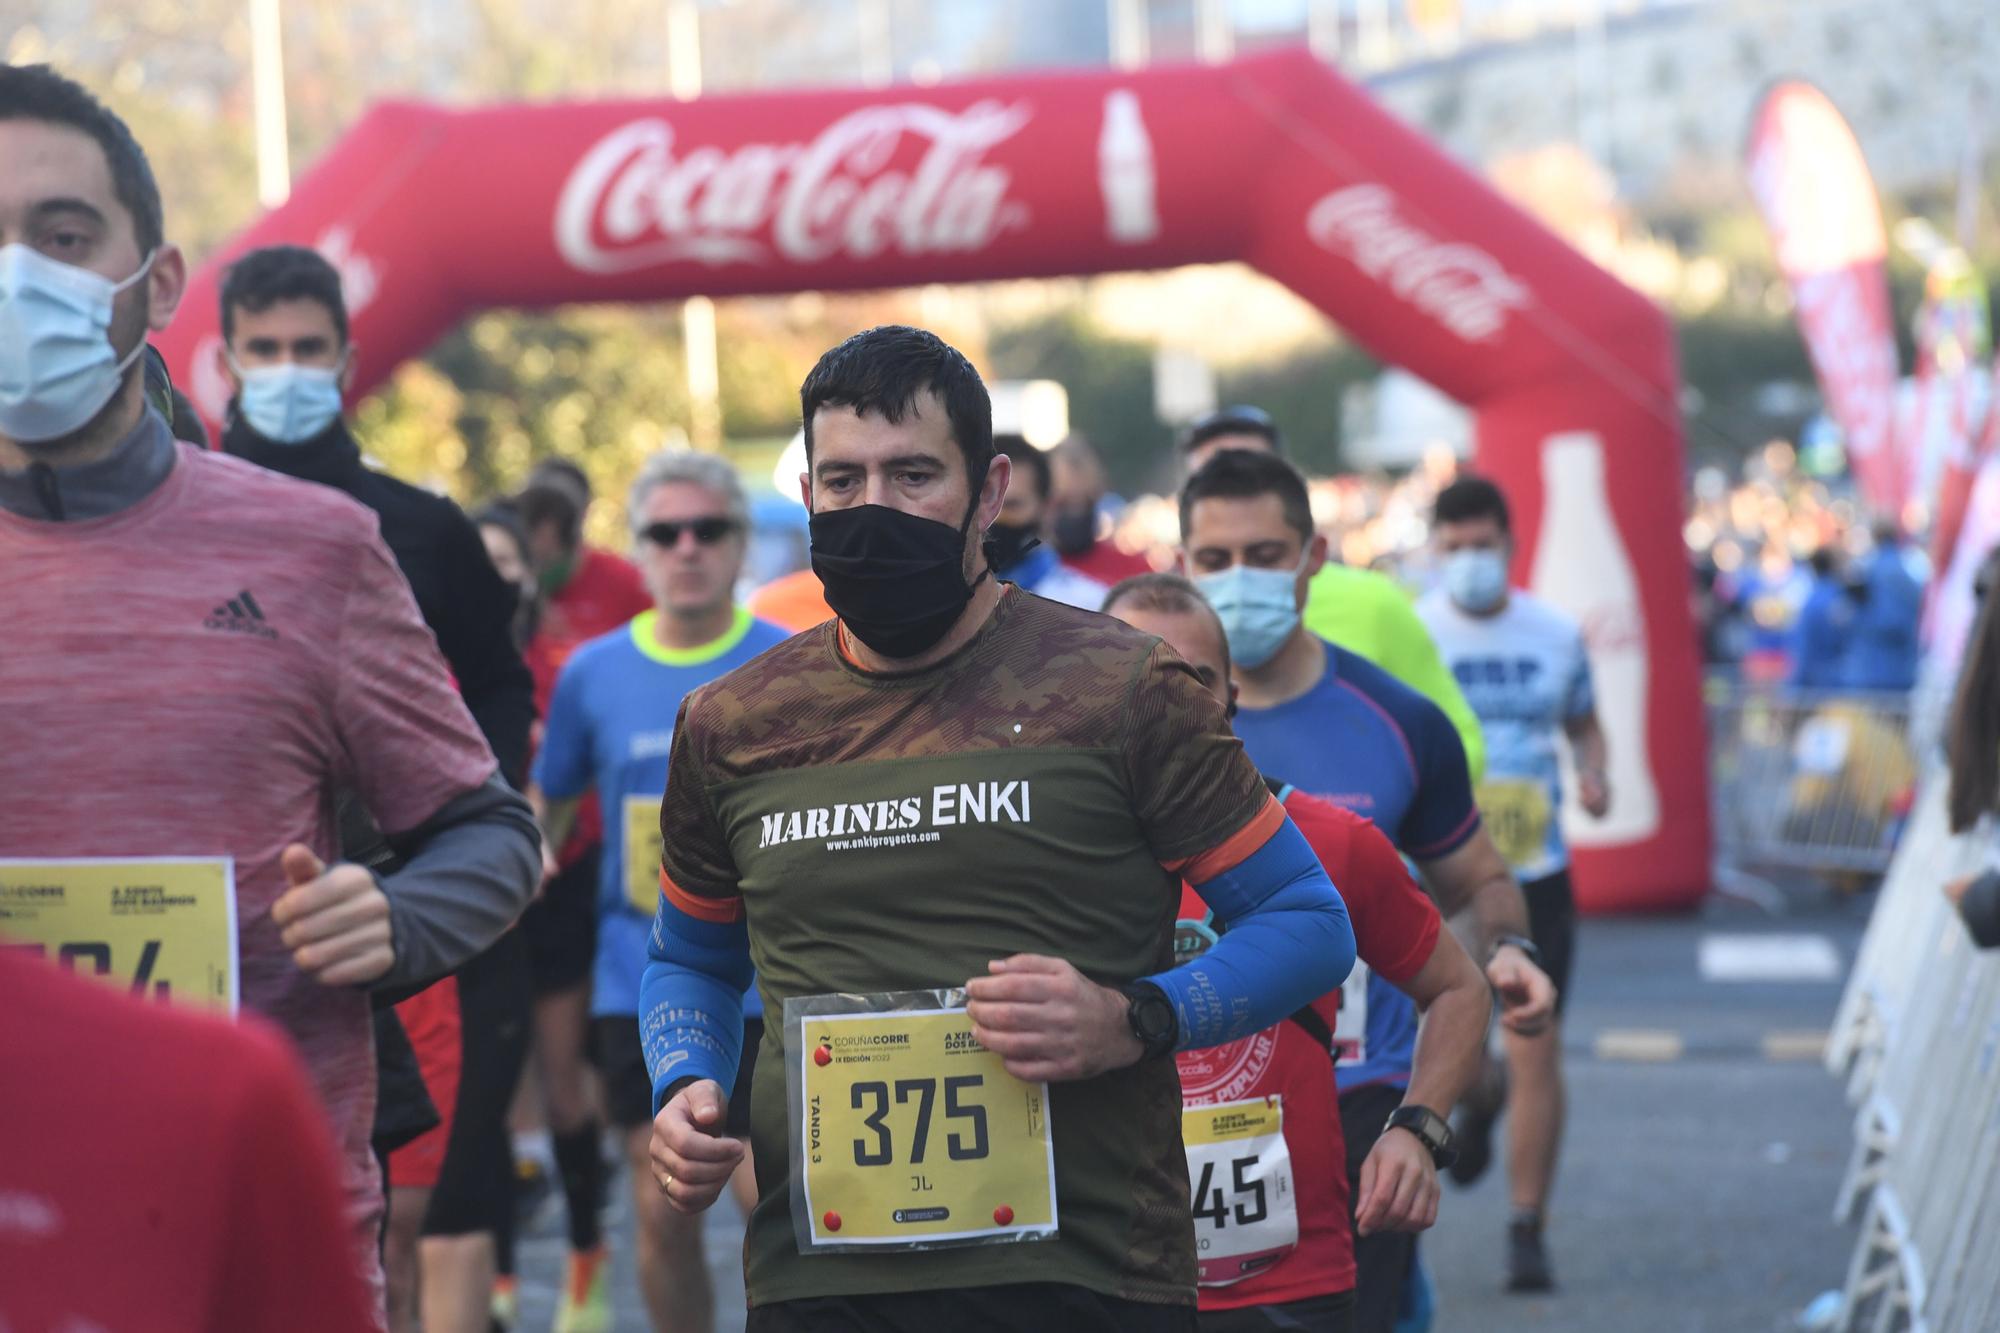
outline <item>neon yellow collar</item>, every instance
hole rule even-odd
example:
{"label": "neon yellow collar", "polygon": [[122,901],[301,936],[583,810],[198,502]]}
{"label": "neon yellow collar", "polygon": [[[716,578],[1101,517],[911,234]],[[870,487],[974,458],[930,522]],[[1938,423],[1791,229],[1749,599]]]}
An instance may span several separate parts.
{"label": "neon yellow collar", "polygon": [[702,665],[722,657],[738,646],[746,636],[753,624],[753,616],[746,607],[738,606],[730,628],[713,641],[687,649],[672,649],[659,644],[655,634],[658,612],[650,609],[635,617],[629,624],[629,631],[635,647],[650,660],[666,666],[683,667]]}

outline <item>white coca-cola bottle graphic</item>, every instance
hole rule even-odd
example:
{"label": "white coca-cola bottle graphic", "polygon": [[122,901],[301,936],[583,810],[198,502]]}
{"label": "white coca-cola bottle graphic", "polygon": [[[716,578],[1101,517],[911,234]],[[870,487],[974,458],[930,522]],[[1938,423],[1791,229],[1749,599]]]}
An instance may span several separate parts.
{"label": "white coca-cola bottle graphic", "polygon": [[1612,804],[1605,819],[1593,819],[1578,805],[1573,768],[1565,753],[1563,829],[1574,846],[1622,845],[1644,840],[1659,829],[1659,803],[1647,743],[1648,652],[1644,616],[1632,563],[1612,514],[1606,489],[1604,445],[1596,433],[1575,432],[1548,436],[1542,450],[1544,505],[1530,589],[1572,616],[1581,624],[1590,659],[1598,715],[1606,738]]}
{"label": "white coca-cola bottle graphic", "polygon": [[1137,95],[1128,90],[1114,90],[1106,95],[1102,128],[1098,150],[1100,186],[1105,206],[1107,234],[1115,244],[1142,244],[1156,239],[1161,229],[1156,202],[1156,176],[1152,144],[1142,119]]}

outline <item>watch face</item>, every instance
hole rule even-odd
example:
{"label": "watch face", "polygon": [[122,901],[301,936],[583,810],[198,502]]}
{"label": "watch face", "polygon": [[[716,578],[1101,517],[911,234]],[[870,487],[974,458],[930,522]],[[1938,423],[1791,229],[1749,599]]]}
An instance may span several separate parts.
{"label": "watch face", "polygon": [[1453,1142],[1453,1134],[1448,1121],[1433,1111],[1422,1107],[1402,1107],[1390,1123],[1412,1130],[1433,1154],[1449,1151]]}

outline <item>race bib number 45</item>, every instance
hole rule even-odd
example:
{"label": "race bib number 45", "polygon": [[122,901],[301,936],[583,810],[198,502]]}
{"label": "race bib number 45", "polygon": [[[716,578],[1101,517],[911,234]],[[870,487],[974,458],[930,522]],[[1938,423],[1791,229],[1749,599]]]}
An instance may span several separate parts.
{"label": "race bib number 45", "polygon": [[137,996],[235,1013],[239,997],[233,863],[227,858],[205,859],[73,859],[41,861],[0,859],[0,946],[36,952],[81,975],[96,976]]}
{"label": "race bib number 45", "polygon": [[1288,1148],[1282,1132],[1282,1100],[1274,1097],[1183,1108],[1183,1136],[1188,1164],[1201,1286],[1224,1286],[1246,1279],[1282,1261],[1298,1242],[1297,1203]]}
{"label": "race bib number 45", "polygon": [[792,998],[785,1005],[795,1235],[802,1254],[1001,1243],[1051,1237],[1057,1231],[1057,1204],[1046,1084],[1029,1084],[1007,1074],[1001,1059],[976,1043],[959,990]]}

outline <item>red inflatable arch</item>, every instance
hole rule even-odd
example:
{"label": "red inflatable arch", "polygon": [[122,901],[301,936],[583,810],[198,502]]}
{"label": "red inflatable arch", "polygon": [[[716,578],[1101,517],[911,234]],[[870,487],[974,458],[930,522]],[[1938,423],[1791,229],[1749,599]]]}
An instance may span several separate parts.
{"label": "red inflatable arch", "polygon": [[214,365],[220,265],[247,248],[282,241],[317,245],[342,267],[360,351],[356,387],[365,391],[475,309],[979,281],[1243,260],[1292,287],[1383,360],[1406,367],[1474,409],[1480,466],[1509,489],[1523,538],[1516,573],[1585,621],[1614,755],[1615,808],[1606,822],[1572,819],[1580,896],[1597,911],[1690,906],[1710,879],[1703,721],[1680,535],[1682,474],[1673,337],[1663,313],[1582,257],[1308,54],[1291,51],[1221,66],[1033,77],[925,88],[451,110],[408,103],[379,105],[301,181],[295,193],[196,275],[182,318],[162,341],[174,370],[212,419],[227,396]]}

